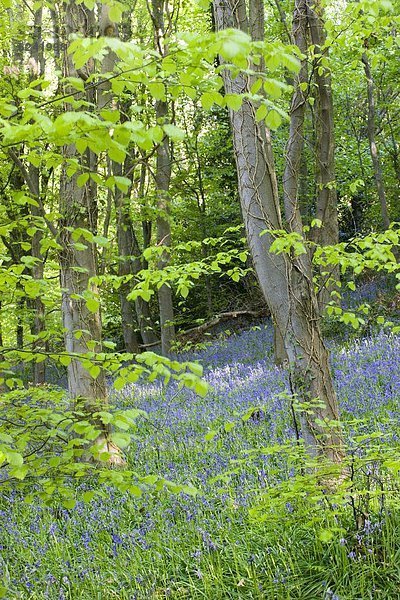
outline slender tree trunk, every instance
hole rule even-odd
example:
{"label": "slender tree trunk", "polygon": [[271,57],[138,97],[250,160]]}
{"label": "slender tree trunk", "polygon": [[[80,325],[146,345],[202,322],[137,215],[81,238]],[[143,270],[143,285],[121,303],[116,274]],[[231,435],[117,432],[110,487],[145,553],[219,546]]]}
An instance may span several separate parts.
{"label": "slender tree trunk", "polygon": [[[169,186],[171,174],[171,162],[169,150],[169,141],[166,135],[164,139],[157,148],[156,183],[158,197],[157,206],[158,210],[157,219],[157,239],[158,245],[168,248],[161,254],[158,264],[158,269],[165,269],[169,264],[170,258],[168,249],[171,245],[171,228],[169,218]],[[163,355],[168,355],[171,350],[171,345],[175,338],[174,314],[172,290],[169,285],[163,284],[158,291],[158,296],[160,315],[161,338],[162,352]],[[166,102],[157,101],[156,110],[157,120],[165,121],[168,110]]]}
{"label": "slender tree trunk", "polygon": [[2,304],[0,300],[0,394],[6,393],[7,391],[7,387],[5,383],[6,375],[1,369],[4,365],[4,357],[2,353],[3,345],[4,347],[3,333],[3,329],[2,308]]}
{"label": "slender tree trunk", "polygon": [[[129,206],[127,200],[117,193],[115,199],[117,214],[117,230],[119,261],[119,275],[123,276],[137,273],[141,269],[139,256],[135,247],[135,237],[129,212]],[[120,290],[120,300],[121,308],[122,328],[126,351],[135,354],[139,353],[139,344],[136,331],[136,321],[135,304],[127,299],[130,290],[131,284],[122,282]]]}
{"label": "slender tree trunk", "polygon": [[[283,195],[285,211],[289,228],[295,231],[300,231],[302,227],[301,215],[299,201],[299,183],[304,144],[304,125],[307,96],[307,90],[303,90],[303,84],[307,84],[308,80],[307,71],[307,61],[306,57],[302,60],[300,70],[294,81],[294,91],[291,106],[289,135],[285,153],[285,163],[283,179]],[[306,0],[296,0],[293,18],[292,35],[294,42],[304,56],[307,51],[307,7]]]}
{"label": "slender tree trunk", "polygon": [[[101,351],[101,343],[102,327],[100,309],[89,310],[84,294],[89,292],[95,299],[98,295],[98,290],[91,280],[97,273],[96,245],[83,240],[77,240],[84,243],[86,249],[78,249],[72,238],[72,231],[78,227],[97,233],[97,215],[96,190],[89,182],[80,188],[77,183],[77,175],[68,176],[64,167],[61,174],[60,193],[61,234],[60,239],[63,249],[60,253],[62,300],[62,312],[66,351],[72,356]],[[94,377],[83,367],[82,360],[73,357],[68,367],[68,386],[71,397],[90,414],[100,410],[107,406],[107,385],[103,369]],[[84,4],[77,5],[73,0],[67,4],[65,10],[65,25],[67,37],[77,33],[87,37],[94,37],[96,33],[96,23],[94,11],[86,8]],[[108,439],[108,429],[100,422],[94,422],[101,432],[96,442],[99,452],[106,451],[112,453],[111,462],[117,463],[121,462],[120,452]],[[67,52],[64,64],[64,75],[71,77],[82,77],[83,70],[77,71]],[[95,168],[95,156],[88,150],[79,160],[92,172]],[[65,164],[78,156],[74,144],[63,148]],[[88,64],[84,68],[89,76],[92,65]],[[65,110],[71,110],[70,106],[66,105]],[[92,97],[87,99],[94,102]]]}
{"label": "slender tree trunk", "polygon": [[392,158],[394,173],[400,186],[400,164],[399,147],[395,132],[394,131],[392,119],[388,110],[387,118],[390,134],[391,146],[390,154]]}
{"label": "slender tree trunk", "polygon": [[[308,81],[307,72],[307,59],[303,58],[300,70],[294,81],[294,91],[291,106],[289,135],[285,153],[285,165],[283,177],[283,195],[285,211],[289,230],[296,231],[302,231],[302,225],[299,198],[299,184],[301,163],[304,146],[304,125],[307,91],[301,86]],[[307,49],[307,13],[306,0],[296,0],[292,26],[292,40],[305,56]],[[288,359],[282,334],[275,325],[274,346],[275,361],[277,365],[282,365]]]}
{"label": "slender tree trunk", "polygon": [[[32,302],[34,313],[31,328],[32,333],[36,338],[33,343],[33,351],[46,351],[46,343],[44,339],[40,337],[46,331],[45,320],[45,306],[39,294]],[[43,48],[42,29],[42,18],[43,8],[39,7],[35,13],[33,41],[31,55],[32,61],[37,67],[37,72],[43,75],[45,67]],[[32,256],[37,259],[32,271],[32,276],[35,281],[42,282],[44,275],[44,258],[41,252],[42,231],[39,228],[34,234],[32,240]],[[32,191],[35,199],[39,199],[41,192],[40,170],[33,165],[29,165],[29,179],[31,183]],[[45,383],[46,371],[46,362],[43,361],[33,364],[33,379],[34,385]],[[42,216],[40,210],[37,206],[31,206],[31,213],[34,218]]]}
{"label": "slender tree trunk", "polygon": [[[118,273],[121,277],[132,274],[131,265],[133,252],[132,243],[132,225],[129,213],[129,198],[131,189],[126,194],[114,186],[113,193],[117,217],[117,235],[119,259],[118,268]],[[137,337],[134,306],[127,298],[130,287],[129,283],[123,282],[120,288],[121,324],[125,347],[125,351],[134,354],[139,353],[139,345]],[[114,37],[119,37],[117,24],[111,20],[109,15],[110,7],[104,3],[101,7],[99,32],[101,36]],[[99,86],[98,103],[99,109],[115,110],[120,107],[113,105],[113,98],[110,92],[110,84],[107,82]],[[107,75],[113,72],[117,59],[116,54],[109,50],[102,61],[102,71]],[[125,165],[112,161],[109,166],[113,176],[119,177],[125,175]]]}
{"label": "slender tree trunk", "polygon": [[54,8],[50,8],[50,15],[52,24],[53,34],[53,43],[54,57],[56,65],[60,62],[61,56],[60,30],[59,16]]}
{"label": "slender tree trunk", "polygon": [[[155,181],[157,194],[157,244],[167,249],[161,255],[157,266],[161,271],[169,265],[170,259],[168,248],[171,246],[170,203],[169,191],[171,174],[171,160],[168,135],[167,134],[157,148]],[[168,355],[171,350],[171,345],[175,338],[174,314],[172,288],[167,284],[163,284],[158,291],[160,318],[162,355]],[[164,18],[165,0],[151,0],[151,18],[153,23],[155,47],[164,57],[168,52],[164,41],[165,31]],[[157,122],[163,124],[168,120],[168,105],[166,100],[156,100],[156,114]]]}
{"label": "slender tree trunk", "polygon": [[[142,270],[142,264],[140,258],[140,249],[135,232],[130,210],[130,199],[132,192],[132,184],[125,194],[115,186],[113,193],[117,218],[117,233],[119,260],[119,276],[136,275]],[[121,284],[120,297],[122,328],[126,351],[135,354],[139,352],[139,343],[137,333],[137,323],[139,326],[144,344],[154,342],[156,338],[149,327],[150,319],[148,304],[141,298],[137,298],[134,303],[127,299],[132,284],[128,282]],[[124,164],[112,161],[110,166],[113,176],[125,176],[133,182],[134,176],[134,169],[133,152],[125,158]],[[117,25],[111,21],[109,14],[109,5],[102,5],[100,23],[100,34],[115,38],[119,36]],[[100,109],[107,107],[111,110],[118,107],[112,105],[112,97],[109,83],[101,84],[98,104]],[[111,73],[114,69],[116,62],[116,55],[112,52],[108,52],[103,59],[102,70],[106,73]],[[122,106],[121,115],[127,115],[129,111],[129,106]]]}
{"label": "slender tree trunk", "polygon": [[[339,239],[334,154],[335,150],[333,104],[331,78],[330,71],[323,65],[322,58],[327,56],[328,51],[325,46],[326,38],[323,17],[323,10],[319,0],[307,0],[307,10],[311,41],[317,56],[314,66],[314,75],[317,93],[316,110],[316,145],[315,149],[316,167],[316,208],[315,215],[322,223],[321,228],[316,228],[313,239],[318,244],[322,246],[338,244]],[[338,267],[327,265],[320,270],[327,274],[321,277],[321,284],[318,296],[318,303],[322,314],[331,299],[331,293],[338,287],[334,284],[340,280],[340,272]]]}
{"label": "slender tree trunk", "polygon": [[[283,225],[281,218],[274,166],[271,162],[265,125],[255,120],[255,108],[249,99],[244,98],[241,108],[230,113],[237,169],[239,190],[247,237],[260,285],[274,320],[283,338],[288,358],[291,387],[298,400],[309,402],[317,398],[322,404],[310,413],[302,410],[300,414],[301,430],[308,452],[313,456],[322,455],[337,462],[341,461],[343,454],[340,431],[335,424],[322,428],[319,421],[336,421],[338,417],[338,405],[329,369],[328,354],[323,342],[319,326],[319,312],[314,291],[310,261],[307,254],[292,258],[285,254],[270,254],[270,248],[274,237],[268,233],[261,235],[266,229],[282,229]],[[214,0],[215,19],[218,30],[230,27],[238,27],[249,33],[249,23],[244,0]],[[234,80],[230,71],[224,69],[223,74],[226,93],[246,93],[251,83],[246,75],[238,75]]]}
{"label": "slender tree trunk", "polygon": [[[140,253],[139,247],[133,227],[132,219],[130,213],[130,189],[126,196],[118,190],[115,190],[115,203],[117,214],[117,233],[119,260],[119,276],[131,275],[135,275],[141,270]],[[139,352],[139,344],[136,331],[137,325],[135,307],[135,303],[127,299],[132,283],[122,283],[120,290],[120,298],[123,336],[126,350],[135,354]],[[128,159],[125,162],[125,167],[123,170],[122,165],[114,165],[114,174],[127,172],[127,165],[132,162]]]}
{"label": "slender tree trunk", "polygon": [[24,332],[23,317],[23,313],[25,309],[25,298],[19,298],[17,301],[17,313],[16,336],[16,344],[18,349],[22,349],[24,346]]}
{"label": "slender tree trunk", "polygon": [[362,61],[364,66],[364,70],[367,82],[368,116],[367,128],[368,134],[369,145],[377,191],[380,204],[382,221],[384,228],[388,229],[390,225],[390,220],[388,210],[384,183],[381,162],[378,147],[376,143],[376,114],[374,92],[374,82],[370,62],[365,51],[362,56]]}

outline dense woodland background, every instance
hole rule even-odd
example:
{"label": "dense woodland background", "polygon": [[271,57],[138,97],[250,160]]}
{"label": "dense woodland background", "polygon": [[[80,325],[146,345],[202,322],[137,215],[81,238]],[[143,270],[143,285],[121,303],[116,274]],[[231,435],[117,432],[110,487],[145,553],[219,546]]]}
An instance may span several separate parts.
{"label": "dense woodland background", "polygon": [[[166,4],[160,2],[110,3],[108,8],[82,3],[74,10],[64,3],[11,3],[3,3],[2,80],[3,145],[2,192],[2,243],[3,261],[2,328],[3,346],[27,347],[38,335],[48,350],[56,350],[64,342],[60,325],[59,246],[64,227],[81,225],[97,237],[96,272],[101,290],[103,337],[115,343],[117,349],[134,353],[161,338],[162,323],[171,321],[164,352],[178,333],[222,312],[263,309],[264,303],[253,274],[251,258],[246,256],[235,164],[227,106],[241,102],[226,99],[218,76],[218,59],[200,55],[214,24],[211,10],[193,2]],[[322,162],[319,136],[334,149],[335,157],[329,182],[339,226],[331,241],[347,241],[356,235],[385,229],[398,218],[399,151],[398,146],[399,110],[397,85],[398,47],[395,35],[397,16],[391,3],[335,3],[318,8],[326,28],[321,52],[308,32],[304,41],[307,55],[300,85],[304,99],[304,148],[298,163],[298,200],[305,226],[318,217]],[[293,72],[293,47],[284,46],[289,58],[278,58],[283,46],[297,42],[290,3],[270,2],[263,7],[268,58],[265,92],[276,110],[265,111],[273,127],[272,142],[280,198],[290,123],[280,114],[289,113],[295,76]],[[74,175],[78,178],[75,184],[80,195],[93,196],[89,215],[82,215],[82,223],[68,221],[67,184],[59,181]],[[334,130],[319,132],[325,117],[319,104],[321,77],[332,87]],[[77,33],[97,38],[77,67],[68,53],[68,36]],[[121,44],[118,56],[100,42],[103,35],[111,35],[131,45],[129,72],[125,74],[127,49]],[[163,285],[157,293],[156,267],[171,267],[170,292]],[[146,280],[149,264],[153,274],[144,294],[127,302],[126,297],[138,282]],[[36,382],[44,381],[45,364],[36,367]],[[76,151],[64,147],[75,138],[80,138]],[[102,137],[115,128],[108,148]],[[76,56],[83,56],[82,42],[76,43]],[[114,70],[123,74],[101,83]],[[98,117],[107,123],[95,133]],[[156,248],[168,246],[167,253],[157,254]],[[329,214],[322,231],[331,227]],[[61,174],[66,159],[69,174]]]}

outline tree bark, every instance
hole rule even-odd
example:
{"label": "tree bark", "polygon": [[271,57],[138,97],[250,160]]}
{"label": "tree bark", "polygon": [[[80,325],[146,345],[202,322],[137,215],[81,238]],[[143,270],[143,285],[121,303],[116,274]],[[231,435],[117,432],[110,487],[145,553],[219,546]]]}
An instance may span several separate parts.
{"label": "tree bark", "polygon": [[390,228],[390,221],[387,203],[381,163],[378,147],[376,141],[376,114],[374,92],[374,82],[370,64],[366,51],[362,56],[362,61],[367,82],[368,116],[367,127],[370,153],[373,166],[374,176],[380,205],[382,222],[385,229]]}
{"label": "tree bark", "polygon": [[[45,306],[42,300],[41,295],[37,295],[32,302],[34,313],[31,328],[32,333],[35,337],[33,344],[33,351],[46,350],[46,342],[40,336],[46,331],[45,318]],[[42,23],[43,8],[39,7],[35,13],[33,42],[32,46],[31,55],[34,64],[36,64],[38,73],[43,75],[45,67],[43,48]],[[43,233],[39,228],[34,234],[32,240],[32,256],[37,260],[32,270],[32,276],[35,281],[42,282],[44,275],[44,258],[41,252],[41,244]],[[43,192],[41,188],[41,181],[39,169],[33,165],[29,165],[29,177],[31,184],[33,197],[37,200]],[[46,360],[33,364],[33,384],[37,385],[45,383],[46,373]],[[32,206],[31,211],[32,217],[41,218],[40,208],[36,206]]]}
{"label": "tree bark", "polygon": [[[315,148],[316,170],[316,206],[315,215],[321,222],[322,226],[313,232],[313,241],[322,246],[338,244],[339,234],[337,208],[337,198],[334,157],[335,149],[333,104],[331,78],[330,71],[323,63],[323,58],[327,56],[328,50],[325,46],[326,38],[323,17],[323,10],[319,0],[307,0],[307,12],[310,31],[311,42],[314,46],[314,51],[317,55],[314,64],[314,75],[317,93],[315,122],[316,126],[316,144]],[[321,275],[320,288],[318,294],[318,303],[322,314],[326,306],[331,299],[331,293],[338,287],[334,284],[340,280],[340,269],[336,266],[325,266],[320,270],[327,274]]]}
{"label": "tree bark", "polygon": [[[313,409],[311,413],[301,410],[300,415],[301,431],[308,453],[313,456],[321,455],[339,463],[344,455],[340,429],[333,423],[326,428],[320,426],[320,421],[338,421],[338,405],[329,369],[328,354],[322,339],[319,324],[319,311],[314,291],[310,261],[307,253],[297,257],[270,253],[273,236],[264,229],[282,229],[283,225],[280,210],[275,171],[268,148],[267,132],[264,124],[255,120],[255,108],[249,99],[244,97],[241,108],[230,113],[238,178],[239,191],[248,242],[261,288],[274,320],[284,340],[285,349],[288,357],[290,382],[292,391],[300,402],[309,402],[318,398],[322,406]],[[239,27],[248,33],[249,27],[244,0],[214,0],[215,19],[218,30],[230,27]],[[241,74],[233,78],[229,69],[224,69],[223,74],[226,93],[247,93],[251,83],[246,75]]]}
{"label": "tree bark", "polygon": [[[171,160],[168,136],[164,134],[164,138],[157,148],[155,181],[157,194],[157,241],[158,245],[167,249],[161,254],[157,267],[162,270],[168,266],[170,261],[169,248],[171,244],[170,207],[170,199],[169,192],[171,173]],[[158,291],[159,310],[160,312],[161,344],[162,355],[168,355],[171,351],[171,345],[176,337],[175,333],[172,288],[167,284],[163,284]],[[152,10],[151,14],[154,30],[155,48],[163,55],[167,55],[167,50],[164,44],[165,29],[164,22],[164,6],[165,0],[151,0],[151,6]],[[168,118],[168,105],[166,100],[156,100],[156,117],[158,123],[165,124]]]}
{"label": "tree bark", "polygon": [[[62,299],[62,313],[66,352],[73,357],[67,369],[69,393],[79,407],[84,409],[91,415],[107,406],[108,396],[105,374],[102,368],[95,378],[85,369],[79,356],[84,356],[89,352],[101,352],[102,324],[100,310],[89,310],[85,297],[87,293],[97,299],[98,290],[91,280],[97,273],[96,246],[82,239],[72,240],[72,231],[78,227],[97,233],[97,213],[96,190],[92,181],[79,188],[76,175],[69,177],[63,166],[60,182],[60,214],[62,215],[60,224],[62,249],[60,256]],[[86,37],[94,37],[96,33],[96,21],[94,11],[86,8],[84,4],[77,5],[73,0],[66,5],[65,14],[65,27],[67,36],[78,33]],[[108,439],[109,430],[101,422],[94,420],[95,424],[101,433],[96,441],[99,452],[106,451],[111,454],[110,462],[121,463],[120,451]],[[90,74],[92,67],[91,62],[85,65],[86,74],[76,70],[70,56],[66,53],[64,61],[64,75],[71,77],[84,77]],[[92,152],[88,150],[79,160],[88,171],[93,171],[96,166],[96,159]],[[77,156],[77,148],[72,144],[63,148],[64,164]],[[77,249],[75,241],[83,243],[86,249]],[[70,105],[66,105],[64,110],[72,110]]]}

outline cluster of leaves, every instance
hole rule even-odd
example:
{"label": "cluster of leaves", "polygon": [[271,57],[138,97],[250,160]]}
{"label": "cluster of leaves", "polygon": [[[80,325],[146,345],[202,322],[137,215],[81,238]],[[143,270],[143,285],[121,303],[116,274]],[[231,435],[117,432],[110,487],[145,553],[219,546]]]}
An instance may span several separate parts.
{"label": "cluster of leaves", "polygon": [[[110,469],[109,463],[113,456],[109,446],[110,442],[119,448],[121,452],[135,442],[136,420],[148,418],[144,411],[135,408],[119,409],[114,406],[92,408],[89,415],[83,399],[73,410],[66,397],[65,391],[47,386],[15,390],[2,395],[0,410],[0,459],[1,485],[18,483],[27,488],[26,502],[30,502],[35,494],[48,503],[58,499],[65,508],[73,508],[76,501],[76,492],[74,483],[88,477],[100,494],[101,484],[112,485],[123,492],[127,491],[139,497],[145,489],[161,489],[165,487],[171,491],[195,494],[196,490],[189,485],[179,486],[156,475],[143,475],[128,468]],[[198,387],[198,378],[187,372],[184,377],[186,385],[204,393],[204,384],[200,383],[201,391]],[[84,501],[90,501],[97,492],[88,490],[81,495]],[[112,429],[106,444],[104,437],[104,427]],[[198,372],[198,364],[193,367]]]}

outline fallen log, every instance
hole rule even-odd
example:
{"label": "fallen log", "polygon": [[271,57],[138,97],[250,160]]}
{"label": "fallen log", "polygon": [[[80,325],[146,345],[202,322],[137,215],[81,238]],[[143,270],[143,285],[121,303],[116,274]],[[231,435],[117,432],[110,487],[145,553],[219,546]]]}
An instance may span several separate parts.
{"label": "fallen log", "polygon": [[[260,310],[240,310],[228,312],[224,312],[217,315],[212,319],[196,327],[191,328],[187,330],[179,332],[177,336],[178,340],[184,340],[193,335],[199,335],[222,322],[228,320],[244,316],[245,317],[251,317],[255,318],[266,317],[270,314],[267,308],[264,308]],[[141,348],[147,348],[159,345],[162,341],[157,341],[144,345],[140,345]]]}

